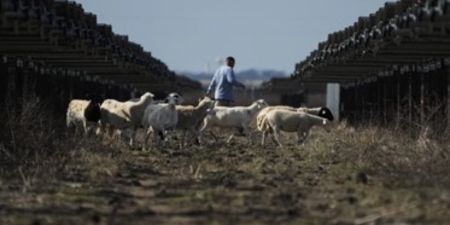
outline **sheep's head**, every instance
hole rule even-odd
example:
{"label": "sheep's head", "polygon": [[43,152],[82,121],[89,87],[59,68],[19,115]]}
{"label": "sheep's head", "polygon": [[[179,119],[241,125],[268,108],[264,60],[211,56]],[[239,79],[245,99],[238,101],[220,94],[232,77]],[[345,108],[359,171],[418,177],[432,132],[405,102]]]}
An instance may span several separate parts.
{"label": "sheep's head", "polygon": [[145,92],[141,97],[141,98],[146,99],[150,98],[153,99],[154,98],[154,94],[153,94],[149,92]]}
{"label": "sheep's head", "polygon": [[334,118],[333,114],[329,108],[325,107],[321,107],[319,112],[318,115],[318,116],[328,119],[329,121],[333,121],[334,119]]}
{"label": "sheep's head", "polygon": [[90,100],[84,112],[84,117],[88,120],[86,121],[94,122],[98,122],[100,119],[101,115],[100,106],[99,104],[95,102]]}
{"label": "sheep's head", "polygon": [[140,100],[146,102],[144,103],[152,104],[154,96],[155,95],[149,92],[147,92],[143,94],[140,98]]}
{"label": "sheep's head", "polygon": [[268,106],[267,102],[263,99],[260,99],[254,102],[254,105],[255,103],[258,109],[262,109]]}
{"label": "sheep's head", "polygon": [[101,96],[97,94],[93,93],[90,93],[86,95],[86,98],[90,100],[88,101],[92,101],[91,102],[100,104],[102,103],[104,98]]}
{"label": "sheep's head", "polygon": [[173,93],[175,92],[171,93],[167,96],[165,101],[170,104],[174,104],[175,105],[182,104],[180,103],[184,102],[184,100],[178,93]]}
{"label": "sheep's head", "polygon": [[199,105],[204,105],[213,106],[214,105],[214,101],[210,98],[206,96],[200,99],[199,100],[199,101],[198,105],[201,106]]}

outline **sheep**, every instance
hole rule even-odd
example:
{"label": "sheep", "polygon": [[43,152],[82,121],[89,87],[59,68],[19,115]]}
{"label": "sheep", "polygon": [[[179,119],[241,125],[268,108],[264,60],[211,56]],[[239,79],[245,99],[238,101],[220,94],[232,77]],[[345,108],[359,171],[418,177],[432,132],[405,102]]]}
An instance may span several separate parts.
{"label": "sheep", "polygon": [[149,105],[145,110],[144,115],[142,122],[143,127],[146,132],[144,140],[144,144],[143,148],[145,151],[150,134],[152,133],[154,134],[154,138],[158,140],[157,135],[163,136],[166,130],[173,128],[177,125],[178,121],[178,114],[176,110],[176,105],[183,101],[182,97],[176,93],[171,93],[166,99],[169,103],[162,103]]}
{"label": "sheep", "polygon": [[275,109],[283,109],[292,111],[296,111],[298,109],[290,106],[278,105],[280,106],[270,106],[266,107],[259,112],[256,118],[256,125],[258,130],[261,131],[263,130],[263,126],[262,128],[263,123],[262,123],[264,119],[268,112],[269,112]]}
{"label": "sheep", "polygon": [[262,126],[263,126],[262,122],[269,111],[276,109],[281,109],[293,111],[304,112],[314,115],[322,117],[328,119],[329,121],[333,121],[334,117],[330,109],[326,107],[320,107],[312,108],[302,107],[296,108],[289,106],[285,106],[282,105],[278,106],[270,106],[265,108],[258,113],[256,121],[257,125],[257,129],[262,132]]}
{"label": "sheep", "polygon": [[[158,97],[160,98],[158,98],[154,96],[153,99],[152,104],[159,104],[168,103],[168,98],[171,97],[177,96],[181,97],[182,96],[177,93],[174,92],[170,93],[166,96],[166,97],[162,99],[160,94]],[[139,98],[133,98],[128,100],[130,102],[137,102],[141,99]],[[185,100],[181,98],[177,101],[180,102],[176,104],[180,104]]]}
{"label": "sheep", "polygon": [[176,106],[176,110],[178,113],[178,122],[176,128],[177,129],[182,131],[182,134],[180,142],[180,148],[184,147],[184,142],[186,134],[186,131],[188,131],[196,136],[197,140],[200,138],[200,133],[199,129],[198,129],[209,111],[214,107],[214,101],[207,97],[203,97],[205,98],[201,99],[197,106]]}
{"label": "sheep", "polygon": [[92,100],[88,100],[72,99],[69,104],[66,115],[66,124],[67,128],[74,126],[76,132],[82,128],[84,132],[84,136],[87,136],[89,128],[97,125],[99,121],[101,116],[100,111],[100,106],[98,102]]}
{"label": "sheep", "polygon": [[264,145],[265,139],[268,133],[272,131],[275,139],[279,146],[280,147],[284,146],[280,143],[279,135],[280,131],[291,132],[297,132],[297,140],[299,144],[302,144],[308,135],[311,128],[316,125],[322,125],[328,132],[328,126],[330,123],[328,119],[310,114],[305,112],[299,112],[283,109],[273,109],[267,113],[263,120],[262,125],[263,133],[262,140],[261,144]]}
{"label": "sheep", "polygon": [[145,92],[139,99],[139,101],[130,101],[122,102],[112,99],[108,99],[103,102],[100,107],[101,115],[101,124],[103,128],[108,125],[111,129],[113,128],[122,130],[125,129],[131,129],[130,140],[129,144],[132,148],[134,142],[136,131],[141,125],[144,112],[147,106],[153,103],[153,99],[154,95],[149,92]]}
{"label": "sheep", "polygon": [[[201,133],[206,129],[215,126],[225,128],[236,128],[240,130],[244,133],[248,133],[249,127],[251,122],[258,112],[264,108],[268,106],[265,100],[261,99],[254,102],[249,106],[246,107],[242,106],[231,107],[217,106],[212,109],[210,113],[205,117],[204,121],[203,126],[200,130]],[[234,133],[228,138],[227,143],[231,141],[234,136]]]}

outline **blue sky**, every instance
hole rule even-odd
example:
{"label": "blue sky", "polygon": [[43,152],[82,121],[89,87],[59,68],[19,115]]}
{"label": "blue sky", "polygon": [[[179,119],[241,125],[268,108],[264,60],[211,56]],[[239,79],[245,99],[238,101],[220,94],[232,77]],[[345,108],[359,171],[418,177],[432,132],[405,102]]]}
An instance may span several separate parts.
{"label": "blue sky", "polygon": [[154,56],[165,62],[171,70],[198,72],[213,71],[217,66],[219,59],[231,55],[237,59],[236,70],[243,70],[252,68],[281,70],[287,73],[293,72],[295,64],[305,58],[312,50],[316,49],[319,42],[325,40],[329,33],[342,29],[352,24],[361,16],[366,16],[382,7],[386,1],[382,0],[241,0],[216,1],[212,0],[82,0],[75,1],[81,3],[86,11],[95,13],[99,22],[113,25],[114,32],[128,35],[131,41],[141,44],[148,51]]}

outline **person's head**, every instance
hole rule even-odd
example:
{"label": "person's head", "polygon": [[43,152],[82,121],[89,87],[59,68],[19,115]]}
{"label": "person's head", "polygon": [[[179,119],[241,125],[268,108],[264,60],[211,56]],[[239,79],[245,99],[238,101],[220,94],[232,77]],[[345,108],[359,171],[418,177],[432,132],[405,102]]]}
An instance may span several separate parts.
{"label": "person's head", "polygon": [[235,60],[234,57],[230,56],[228,57],[227,57],[225,62],[227,66],[231,66],[229,67],[233,68],[235,64]]}

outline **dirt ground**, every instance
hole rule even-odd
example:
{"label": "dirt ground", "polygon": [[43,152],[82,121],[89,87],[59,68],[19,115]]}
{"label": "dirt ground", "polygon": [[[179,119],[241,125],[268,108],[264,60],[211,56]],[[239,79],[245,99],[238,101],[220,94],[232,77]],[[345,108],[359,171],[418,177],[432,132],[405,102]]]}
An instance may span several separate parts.
{"label": "dirt ground", "polygon": [[[264,147],[253,145],[244,137],[238,137],[235,142],[228,145],[222,142],[210,143],[205,146],[192,146],[182,150],[169,146],[162,150],[154,149],[145,152],[138,150],[120,149],[116,151],[90,150],[81,150],[73,155],[73,160],[65,166],[65,170],[48,179],[24,175],[19,179],[0,178],[0,224],[210,224],[349,224],[450,224],[450,189],[446,187],[420,186],[413,187],[393,186],[377,177],[351,167],[346,159],[337,156],[339,149],[332,144],[325,144],[328,148],[317,147],[319,142],[327,142],[326,132],[311,135],[305,145],[297,146],[292,139],[283,150],[270,143]],[[93,165],[86,167],[80,164],[84,157],[90,159]]]}

